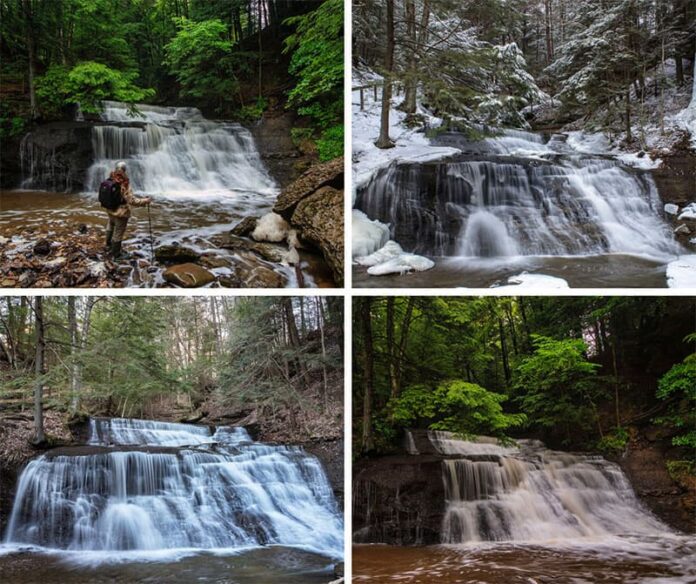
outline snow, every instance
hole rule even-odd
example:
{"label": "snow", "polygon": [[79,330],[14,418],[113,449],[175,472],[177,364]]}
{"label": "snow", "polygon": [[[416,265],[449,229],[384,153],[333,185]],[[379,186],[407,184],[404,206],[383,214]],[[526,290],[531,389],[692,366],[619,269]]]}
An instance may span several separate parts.
{"label": "snow", "polygon": [[375,276],[394,274],[404,274],[411,271],[425,271],[434,267],[434,262],[427,258],[413,254],[407,253],[403,253],[388,261],[373,266],[367,269],[368,274]]}
{"label": "snow", "polygon": [[590,133],[582,131],[567,132],[568,136],[567,144],[578,152],[588,154],[605,154],[614,156],[625,165],[646,170],[657,169],[662,163],[662,159],[657,159],[653,160],[644,152],[640,153],[626,152],[615,146],[613,149],[606,136],[602,133]]}
{"label": "snow", "polygon": [[389,230],[388,226],[376,220],[370,220],[365,213],[354,209],[352,215],[352,254],[354,258],[368,256],[383,247],[389,240]]}
{"label": "snow", "polygon": [[569,289],[568,283],[563,279],[551,276],[540,274],[532,274],[524,272],[518,275],[509,277],[506,285],[498,286],[506,288],[522,288],[527,289],[531,288],[538,289]]}
{"label": "snow", "polygon": [[691,203],[686,206],[678,216],[678,220],[692,219],[696,220],[696,203]]}
{"label": "snow", "polygon": [[284,240],[288,236],[289,226],[287,222],[278,214],[271,212],[261,217],[251,235],[252,238],[257,241],[280,242]]}
{"label": "snow", "polygon": [[668,263],[666,275],[668,288],[692,288],[696,289],[696,255],[687,255],[681,256],[676,260]]}
{"label": "snow", "polygon": [[356,258],[355,263],[364,266],[371,267],[391,260],[403,253],[403,250],[399,244],[392,240],[389,240],[383,247],[368,255]]}
{"label": "snow", "polygon": [[675,216],[679,213],[679,209],[678,205],[671,203],[665,204],[664,211],[664,212],[669,215],[675,215]]}
{"label": "snow", "polygon": [[[394,148],[384,149],[377,148],[374,143],[379,135],[381,107],[380,100],[375,101],[372,90],[367,88],[364,92],[364,111],[360,110],[360,90],[353,90],[352,106],[353,182],[355,188],[367,183],[375,172],[397,160],[405,162],[424,162],[441,159],[459,153],[459,149],[448,147],[433,147],[421,128],[409,128],[403,124],[406,114],[396,109],[400,98],[396,97],[392,100],[392,107],[390,111],[390,137],[395,144]],[[354,82],[360,84],[367,79],[372,83],[381,84],[381,77],[372,72],[356,71],[354,75]],[[424,117],[429,127],[438,127],[441,123],[440,119],[430,115],[427,111],[419,108],[417,113]],[[381,96],[381,88],[377,95]]]}

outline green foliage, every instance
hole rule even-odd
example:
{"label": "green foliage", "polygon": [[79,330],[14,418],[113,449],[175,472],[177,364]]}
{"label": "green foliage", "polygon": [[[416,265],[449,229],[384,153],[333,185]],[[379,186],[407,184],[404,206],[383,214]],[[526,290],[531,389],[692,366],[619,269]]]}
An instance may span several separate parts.
{"label": "green foliage", "polygon": [[623,452],[628,444],[629,438],[628,431],[622,427],[617,427],[600,439],[597,445],[598,449],[603,452],[613,453],[618,452]]}
{"label": "green foliage", "polygon": [[344,127],[342,124],[329,128],[322,133],[321,136],[316,142],[320,160],[323,161],[327,161],[343,155],[344,145]]}
{"label": "green foliage", "polygon": [[233,45],[229,38],[227,27],[220,19],[214,19],[198,22],[182,17],[176,20],[178,31],[175,37],[165,46],[166,56],[165,62],[181,86],[180,95],[184,97],[193,97],[221,109],[226,102],[231,102],[239,88],[237,74],[249,71],[251,55],[240,51],[233,51]]}
{"label": "green foliage", "polygon": [[404,427],[425,422],[430,429],[449,431],[465,435],[488,434],[502,437],[507,429],[522,425],[526,419],[525,414],[504,414],[501,404],[507,400],[507,396],[490,392],[478,385],[460,380],[449,380],[439,384],[433,389],[427,386],[419,385],[406,389],[400,397],[391,401],[394,422]]}
{"label": "green foliage", "polygon": [[693,460],[670,460],[666,462],[666,469],[674,481],[680,482],[687,476],[696,474],[696,462]]}
{"label": "green foliage", "polygon": [[102,100],[114,100],[130,103],[144,101],[154,96],[154,90],[140,88],[134,83],[138,73],[114,70],[100,63],[89,61],[81,63],[70,69],[60,66],[52,66],[45,75],[37,79],[37,95],[41,107],[52,113],[56,113],[66,105],[79,103],[83,111],[89,113],[100,113]]}
{"label": "green foliage", "polygon": [[295,146],[299,146],[303,142],[307,140],[311,140],[313,133],[313,129],[311,128],[296,127],[291,129],[291,138]]}
{"label": "green foliage", "polygon": [[532,334],[534,353],[522,360],[516,370],[514,386],[521,395],[519,401],[523,410],[529,414],[530,423],[548,428],[560,424],[578,423],[583,420],[596,418],[595,412],[588,410],[588,406],[593,406],[593,397],[596,387],[596,371],[600,365],[589,362],[585,356],[586,346],[584,341],[579,339],[567,339],[559,340]]}
{"label": "green foliage", "polygon": [[241,121],[248,122],[254,122],[261,118],[268,105],[268,101],[263,97],[258,97],[257,100],[253,104],[244,106],[239,110],[238,117]]}
{"label": "green foliage", "polygon": [[286,38],[284,51],[292,53],[290,72],[298,78],[298,83],[289,93],[288,107],[296,107],[300,114],[310,116],[315,127],[323,130],[335,125],[343,118],[343,0],[327,0],[315,10],[307,14],[287,19],[285,23],[296,26],[295,33]]}
{"label": "green foliage", "polygon": [[[681,446],[696,450],[696,352],[683,359],[682,363],[675,364],[667,373],[660,378],[656,395],[659,399],[671,402],[668,415],[654,420],[658,423],[670,425],[681,432],[673,438],[672,443],[676,446]],[[685,340],[691,342],[696,342],[696,333],[688,336]]]}

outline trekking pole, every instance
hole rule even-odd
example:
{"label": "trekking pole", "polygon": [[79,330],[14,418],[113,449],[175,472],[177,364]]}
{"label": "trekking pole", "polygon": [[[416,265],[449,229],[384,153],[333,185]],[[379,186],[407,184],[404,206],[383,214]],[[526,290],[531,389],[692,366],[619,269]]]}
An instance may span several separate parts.
{"label": "trekking pole", "polygon": [[152,226],[150,210],[150,205],[148,202],[147,206],[148,220],[150,240],[151,254],[151,263],[155,264],[154,263],[155,256],[154,255],[154,242]]}

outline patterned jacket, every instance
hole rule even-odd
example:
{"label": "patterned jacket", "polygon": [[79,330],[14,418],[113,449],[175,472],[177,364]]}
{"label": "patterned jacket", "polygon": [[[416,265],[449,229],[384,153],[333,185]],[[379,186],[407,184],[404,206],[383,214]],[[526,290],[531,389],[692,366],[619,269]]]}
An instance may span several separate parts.
{"label": "patterned jacket", "polygon": [[132,190],[128,176],[124,171],[119,170],[115,170],[110,173],[110,178],[120,184],[123,202],[119,207],[114,210],[106,210],[110,216],[118,218],[129,218],[131,215],[131,207],[137,207],[146,206],[150,200],[144,198],[140,198],[135,196]]}

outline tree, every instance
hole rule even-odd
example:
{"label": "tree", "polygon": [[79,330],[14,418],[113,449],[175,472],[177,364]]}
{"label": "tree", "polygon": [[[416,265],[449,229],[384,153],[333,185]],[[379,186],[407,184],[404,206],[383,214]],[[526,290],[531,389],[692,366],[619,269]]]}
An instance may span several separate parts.
{"label": "tree", "polygon": [[36,337],[35,344],[35,370],[34,393],[34,429],[35,431],[34,444],[39,445],[45,443],[45,437],[43,419],[43,397],[44,371],[45,345],[45,327],[43,305],[43,298],[37,295],[34,300],[35,330]]}
{"label": "tree", "polygon": [[392,81],[391,77],[394,66],[394,49],[395,45],[394,34],[394,0],[386,0],[387,11],[386,22],[386,35],[387,43],[384,60],[383,75],[383,85],[381,106],[380,129],[380,133],[375,145],[379,148],[384,149],[393,147],[394,144],[389,135],[389,125],[392,94]]}
{"label": "tree", "polygon": [[588,361],[585,355],[586,347],[584,341],[577,339],[569,339],[557,340],[533,334],[534,354],[523,359],[517,367],[514,382],[515,389],[520,393],[519,402],[522,410],[528,414],[530,423],[544,427],[564,426],[566,430],[566,439],[571,440],[571,426],[580,424],[584,420],[593,419],[597,424],[601,436],[602,432],[597,413],[596,401],[598,396],[597,392],[596,375],[599,365]]}
{"label": "tree", "polygon": [[449,380],[438,384],[435,388],[419,385],[407,388],[399,398],[391,400],[390,404],[395,422],[404,427],[411,427],[414,422],[434,430],[449,431],[464,435],[477,435],[488,434],[504,439],[506,430],[522,425],[526,419],[525,414],[504,414],[501,404],[507,400],[507,396],[488,391],[477,384],[469,383],[462,380]]}
{"label": "tree", "polygon": [[363,365],[364,369],[363,378],[363,400],[362,423],[361,453],[366,453],[374,450],[374,440],[372,427],[374,388],[374,373],[372,337],[371,297],[362,297],[359,310],[362,328],[363,352]]}

